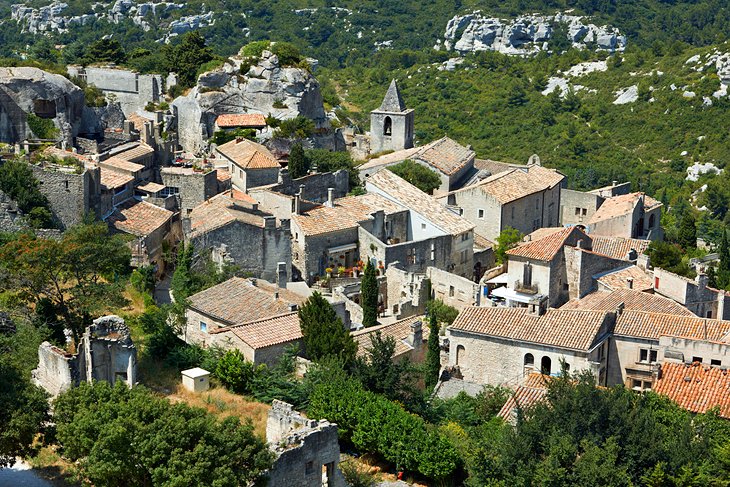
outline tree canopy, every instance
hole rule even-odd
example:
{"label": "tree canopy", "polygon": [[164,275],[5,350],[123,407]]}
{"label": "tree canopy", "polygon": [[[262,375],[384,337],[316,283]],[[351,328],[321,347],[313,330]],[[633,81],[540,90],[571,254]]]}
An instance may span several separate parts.
{"label": "tree canopy", "polygon": [[427,194],[432,194],[434,189],[436,189],[441,185],[441,181],[437,173],[411,160],[406,160],[398,164],[386,168]]}
{"label": "tree canopy", "polygon": [[301,307],[298,313],[301,324],[305,353],[311,359],[315,360],[330,357],[339,357],[349,363],[354,360],[357,349],[357,345],[329,302],[319,292],[314,292]]}
{"label": "tree canopy", "polygon": [[363,327],[377,326],[378,301],[379,291],[377,279],[374,266],[369,259],[365,266],[363,276],[361,280],[361,304],[363,311]]}
{"label": "tree canopy", "polygon": [[0,160],[0,190],[18,203],[18,208],[25,214],[29,224],[35,228],[54,228],[53,218],[47,198],[40,192],[39,183],[28,164],[18,159]]}

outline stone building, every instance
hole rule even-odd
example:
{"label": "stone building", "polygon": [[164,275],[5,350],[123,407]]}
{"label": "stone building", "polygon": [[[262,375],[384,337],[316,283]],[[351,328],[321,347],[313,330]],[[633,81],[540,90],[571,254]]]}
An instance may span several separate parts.
{"label": "stone building", "polygon": [[521,168],[508,170],[487,178],[475,184],[457,190],[440,197],[439,201],[461,215],[476,226],[474,232],[488,239],[494,241],[506,227],[510,227],[527,234],[541,228],[558,226],[560,197],[565,178],[557,171],[533,164]]}
{"label": "stone building", "polygon": [[0,232],[13,232],[20,231],[28,226],[24,220],[22,211],[18,208],[17,203],[6,194],[0,190]]}
{"label": "stone building", "polygon": [[438,299],[444,302],[444,303],[457,309],[462,309],[467,306],[480,305],[479,284],[470,279],[453,274],[435,267],[428,267],[426,271],[426,275],[431,284],[431,299]]}
{"label": "stone building", "polygon": [[136,348],[131,339],[130,332],[123,319],[117,316],[111,315],[96,319],[91,326],[87,327],[77,347],[78,352],[74,354],[69,353],[44,341],[39,347],[39,365],[33,372],[33,381],[52,395],[55,396],[82,382],[106,381],[113,385],[120,380],[131,386],[136,384],[137,365]]}
{"label": "stone building", "polygon": [[274,463],[268,474],[268,486],[273,487],[347,487],[338,465],[340,460],[337,426],[325,420],[311,420],[294,411],[291,405],[278,400],[274,400],[267,419],[266,439],[276,456]]}
{"label": "stone building", "polygon": [[464,147],[448,137],[444,137],[435,141],[420,147],[401,150],[371,159],[358,167],[360,177],[363,181],[383,168],[398,164],[406,160],[411,160],[435,172],[441,180],[441,185],[435,190],[433,194],[443,194],[464,186],[477,172],[474,167],[475,153],[470,147]]}
{"label": "stone building", "polygon": [[189,228],[184,229],[186,241],[192,243],[198,251],[211,251],[214,260],[220,264],[226,263],[234,265],[248,274],[274,282],[278,279],[278,262],[291,263],[291,237],[289,220],[279,220],[271,214],[259,210],[257,202],[247,194],[233,190],[214,197],[195,207],[183,224],[189,223]]}
{"label": "stone building", "polygon": [[670,272],[660,268],[653,268],[652,288],[653,292],[671,299],[685,307],[697,316],[705,318],[730,319],[730,297],[726,291],[709,287],[707,274],[698,274],[694,280]]}
{"label": "stone building", "polygon": [[589,233],[593,235],[613,236],[636,239],[659,240],[663,239],[663,232],[660,226],[662,203],[642,193],[636,192],[607,199],[586,223]]}
{"label": "stone building", "polygon": [[585,224],[590,220],[606,199],[617,196],[628,194],[631,186],[629,182],[619,184],[614,181],[612,185],[585,192],[566,189],[561,190],[560,207],[560,225],[574,225]]}
{"label": "stone building", "polygon": [[449,367],[457,367],[464,380],[480,384],[503,385],[518,385],[533,371],[548,375],[560,373],[560,360],[565,361],[570,371],[591,370],[600,382],[605,377],[607,364],[606,345],[616,312],[548,309],[544,314],[523,308],[468,307],[462,310],[452,325],[447,328]]}
{"label": "stone building", "polygon": [[218,194],[219,184],[217,170],[208,170],[198,171],[193,168],[179,167],[164,167],[160,169],[160,175],[163,185],[167,188],[162,192],[165,196],[169,195],[174,196],[178,203],[178,207],[183,217],[190,215],[194,208]]}
{"label": "stone building", "polygon": [[392,337],[395,341],[394,360],[409,359],[411,363],[421,363],[425,360],[427,349],[427,343],[430,333],[430,329],[428,325],[428,320],[425,315],[416,315],[390,323],[361,329],[350,334],[358,345],[357,356],[366,358],[368,349],[372,348],[372,337],[378,332],[382,338]]}
{"label": "stone building", "polygon": [[371,153],[378,153],[386,151],[395,151],[413,147],[414,131],[414,109],[407,109],[398,88],[397,82],[393,79],[379,108],[371,112],[370,149]]}
{"label": "stone building", "polygon": [[233,186],[245,192],[252,188],[278,183],[279,178],[280,164],[271,152],[261,144],[242,138],[237,138],[216,148],[216,152],[223,158],[232,177]]}

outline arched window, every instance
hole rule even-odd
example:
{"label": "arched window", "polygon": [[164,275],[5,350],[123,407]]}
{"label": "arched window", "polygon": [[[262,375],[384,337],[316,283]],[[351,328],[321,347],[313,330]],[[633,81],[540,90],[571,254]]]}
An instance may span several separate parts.
{"label": "arched window", "polygon": [[456,351],[456,365],[458,365],[462,364],[465,358],[465,349],[463,345],[458,345]]}
{"label": "arched window", "polygon": [[391,117],[387,116],[386,116],[384,120],[383,130],[383,134],[388,136],[392,135],[392,122]]}
{"label": "arched window", "polygon": [[549,357],[545,356],[541,358],[541,373],[545,375],[550,375],[551,373],[551,360]]}
{"label": "arched window", "polygon": [[526,366],[533,367],[534,365],[534,357],[531,353],[527,353],[524,357],[524,365]]}
{"label": "arched window", "polygon": [[648,224],[650,229],[653,228],[654,228],[655,222],[655,216],[653,213],[649,218],[649,222]]}

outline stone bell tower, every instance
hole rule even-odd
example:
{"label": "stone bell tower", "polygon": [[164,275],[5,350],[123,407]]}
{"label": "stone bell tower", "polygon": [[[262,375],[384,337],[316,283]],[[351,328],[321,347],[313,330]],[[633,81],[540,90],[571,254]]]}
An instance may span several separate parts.
{"label": "stone bell tower", "polygon": [[413,147],[414,109],[407,109],[399,91],[397,82],[393,79],[379,108],[371,112],[370,139],[370,153],[377,153],[390,150],[395,151]]}

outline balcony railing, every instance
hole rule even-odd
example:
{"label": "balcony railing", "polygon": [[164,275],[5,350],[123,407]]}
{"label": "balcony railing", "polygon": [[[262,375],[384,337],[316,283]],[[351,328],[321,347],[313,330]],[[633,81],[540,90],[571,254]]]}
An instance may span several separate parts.
{"label": "balcony railing", "polygon": [[538,288],[537,284],[525,284],[520,280],[516,280],[514,284],[514,290],[518,292],[529,294],[538,294]]}

